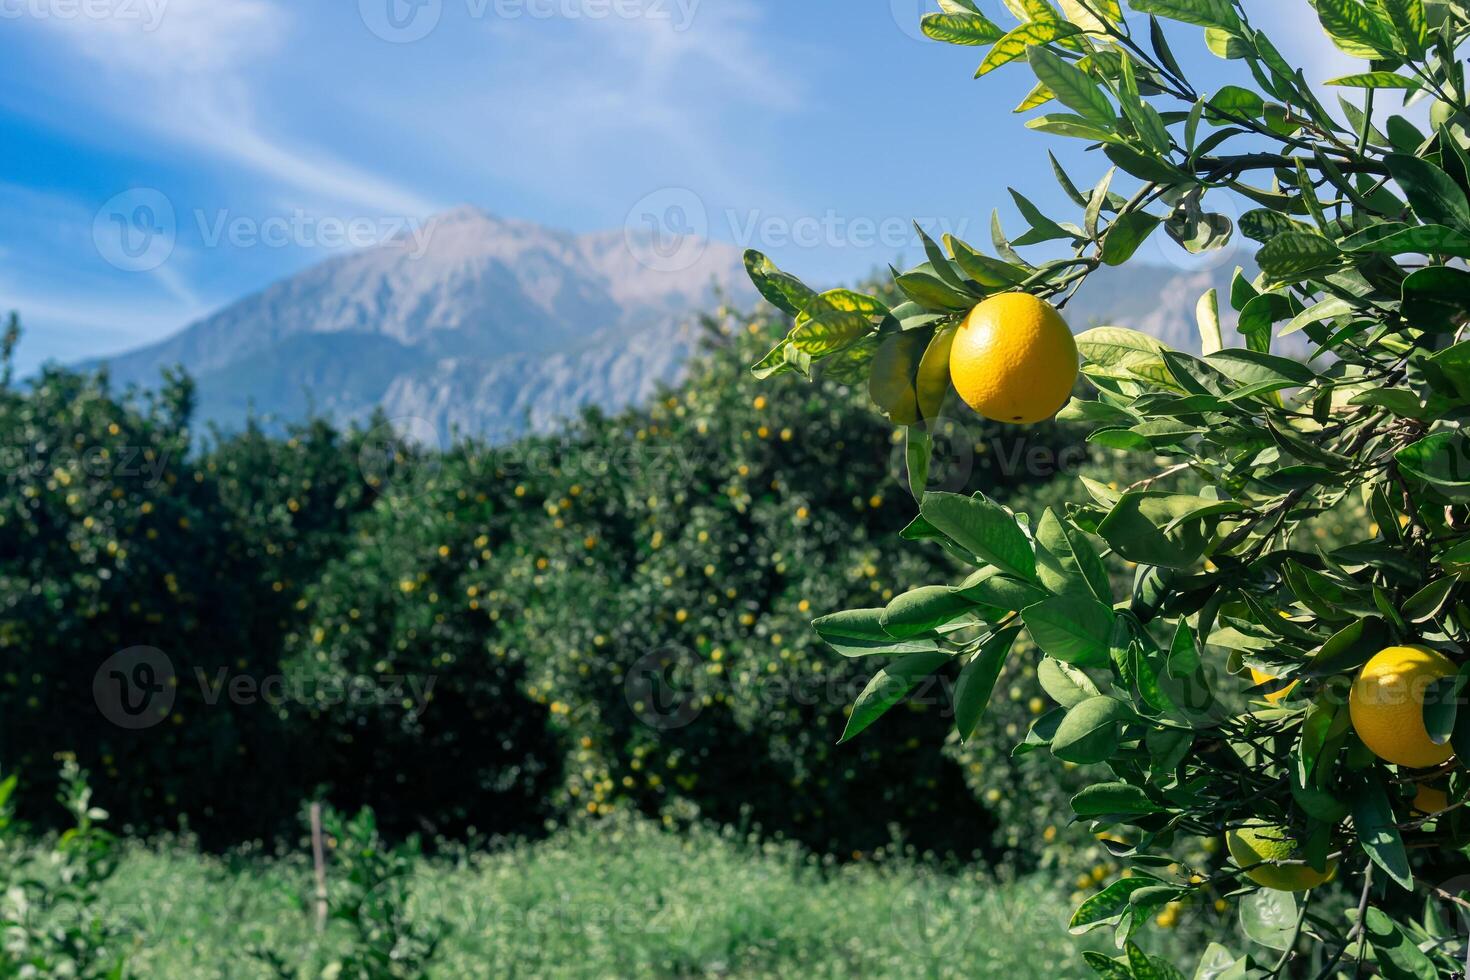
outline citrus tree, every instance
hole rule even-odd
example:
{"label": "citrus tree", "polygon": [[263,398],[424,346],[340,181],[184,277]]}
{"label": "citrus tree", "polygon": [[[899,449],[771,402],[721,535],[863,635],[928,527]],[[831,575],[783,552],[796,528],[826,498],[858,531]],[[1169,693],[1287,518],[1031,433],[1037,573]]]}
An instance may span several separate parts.
{"label": "citrus tree", "polygon": [[[1470,118],[1460,49],[1470,32],[1470,7],[1459,0],[1312,0],[1323,30],[1363,70],[1321,84],[1287,62],[1238,1],[1165,0],[1005,0],[1020,25],[999,27],[971,0],[944,0],[922,23],[930,38],[984,49],[978,74],[1029,67],[1038,83],[1018,109],[1039,110],[1029,127],[1086,143],[1112,165],[1089,191],[1056,165],[1056,179],[1081,213],[1070,223],[1012,192],[1030,228],[1013,241],[994,220],[991,255],[959,239],[923,240],[927,261],[894,277],[904,301],[892,306],[853,290],[814,291],[752,251],[748,271],[765,298],[794,319],[789,334],[753,371],[867,378],[875,404],[907,431],[909,483],[920,507],[903,536],[945,549],[974,569],[967,579],[919,587],[878,606],[823,615],[814,628],[842,656],[888,658],[851,708],[843,741],[862,733],[928,675],[953,672],[957,736],[973,737],[1018,636],[1027,632],[1041,654],[1036,668],[1052,701],[1016,749],[1103,768],[1071,801],[1072,817],[1105,834],[1129,870],[1081,903],[1072,928],[1114,927],[1118,955],[1085,954],[1104,978],[1181,977],[1180,968],[1146,952],[1158,909],[1237,903],[1242,926],[1206,949],[1196,976],[1439,976],[1464,970],[1465,774],[1456,760],[1470,752],[1470,711],[1460,710],[1470,613],[1460,587],[1470,559],[1470,445],[1460,429],[1470,407],[1470,271]],[[958,399],[995,422],[1026,424],[1056,414],[1091,424],[1096,445],[1158,461],[1153,475],[1117,490],[1086,480],[1074,502],[1028,516],[986,498],[929,489],[932,434]],[[1238,344],[1227,348],[1219,295],[1199,301],[1199,355],[1116,325],[1072,335],[1061,315],[1070,296],[1097,269],[1124,264],[1156,233],[1196,253],[1219,249],[1239,233],[1259,243],[1257,276],[1238,271],[1227,299],[1238,315]],[[1198,91],[1173,50],[1201,27],[1208,50],[1236,67],[1239,84]],[[1326,547],[1304,529],[1347,506],[1368,514],[1348,540]],[[1136,569],[1131,591],[1115,591],[1102,563],[1112,555]],[[1247,208],[1235,222],[1213,209],[1223,197]],[[1080,365],[1094,396],[1068,400]]]}

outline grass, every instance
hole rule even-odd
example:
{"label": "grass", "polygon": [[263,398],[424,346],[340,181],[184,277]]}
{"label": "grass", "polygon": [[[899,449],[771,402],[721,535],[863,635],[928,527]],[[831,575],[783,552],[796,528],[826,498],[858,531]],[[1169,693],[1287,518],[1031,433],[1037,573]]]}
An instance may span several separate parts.
{"label": "grass", "polygon": [[[783,845],[758,844],[709,829],[673,835],[641,822],[613,822],[563,832],[543,842],[420,862],[413,878],[413,915],[442,918],[448,929],[431,977],[1005,977],[1009,980],[1091,976],[1066,928],[1065,888],[1040,878],[999,883],[978,873],[940,874],[903,861],[832,866]],[[310,869],[302,858],[214,857],[181,846],[128,844],[119,871],[105,886],[109,904],[128,919],[134,974],[154,978],[235,978],[276,976],[248,953],[252,947],[267,947],[316,976],[346,940],[346,927],[336,923],[318,940],[298,896],[307,890]]]}

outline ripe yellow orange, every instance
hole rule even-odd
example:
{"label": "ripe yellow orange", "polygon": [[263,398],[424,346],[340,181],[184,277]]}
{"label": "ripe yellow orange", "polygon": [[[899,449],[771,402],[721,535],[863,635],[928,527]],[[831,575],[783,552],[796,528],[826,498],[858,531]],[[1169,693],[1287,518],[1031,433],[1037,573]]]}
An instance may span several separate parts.
{"label": "ripe yellow orange", "polygon": [[1038,423],[1056,414],[1068,400],[1079,373],[1078,349],[1067,323],[1050,303],[1028,294],[1015,292],[992,296],[976,306],[956,333],[950,352],[950,372],[956,391],[979,415],[997,422],[1020,424]]}
{"label": "ripe yellow orange", "polygon": [[[1293,684],[1274,692],[1263,695],[1265,700],[1273,704],[1281,702],[1297,685]],[[1276,679],[1274,676],[1251,666],[1250,673],[1254,685],[1261,685]]]}
{"label": "ripe yellow orange", "polygon": [[1383,761],[1413,768],[1428,768],[1442,764],[1454,756],[1452,747],[1432,742],[1422,717],[1424,700],[1430,684],[1436,679],[1456,674],[1457,666],[1439,652],[1420,646],[1395,646],[1380,651],[1362,669],[1352,688],[1349,700],[1350,715],[1354,729],[1367,747]]}
{"label": "ripe yellow orange", "polygon": [[1336,861],[1329,861],[1325,873],[1305,864],[1282,865],[1276,862],[1304,860],[1300,843],[1287,827],[1261,820],[1255,820],[1226,833],[1226,844],[1232,858],[1245,872],[1247,878],[1265,888],[1283,891],[1305,891],[1329,881],[1335,873]]}
{"label": "ripe yellow orange", "polygon": [[1439,813],[1448,808],[1449,800],[1445,790],[1426,784],[1420,784],[1412,804],[1413,811],[1417,814],[1431,816]]}

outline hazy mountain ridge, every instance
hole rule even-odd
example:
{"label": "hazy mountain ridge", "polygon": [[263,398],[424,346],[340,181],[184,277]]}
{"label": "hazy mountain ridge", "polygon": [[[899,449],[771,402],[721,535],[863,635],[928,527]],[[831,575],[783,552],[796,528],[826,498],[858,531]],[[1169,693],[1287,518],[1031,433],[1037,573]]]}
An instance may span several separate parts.
{"label": "hazy mountain ridge", "polygon": [[621,231],[577,236],[463,207],[431,219],[424,227],[375,248],[330,259],[228,306],[157,344],[107,361],[116,384],[156,385],[162,368],[181,363],[199,382],[201,417],[231,427],[252,412],[290,419],[315,411],[345,422],[364,417],[380,404],[392,415],[423,419],[444,434],[454,429],[505,437],[523,429],[526,419],[542,430],[589,404],[618,409],[648,396],[659,382],[673,382],[694,345],[684,321],[722,293],[738,303],[754,301],[738,248],[709,242],[691,268],[667,273],[643,264]]}
{"label": "hazy mountain ridge", "polygon": [[[696,314],[712,307],[718,293],[737,306],[755,302],[737,247],[710,242],[690,269],[663,273],[644,263],[621,231],[575,236],[463,206],[376,248],[330,259],[228,306],[160,343],[108,360],[116,384],[156,385],[162,368],[179,363],[199,381],[200,418],[235,428],[252,412],[289,421],[317,412],[343,423],[364,418],[378,405],[395,419],[412,419],[421,433],[426,425],[444,439],[457,432],[504,440],[528,428],[545,432],[589,404],[613,411],[648,399],[660,384],[676,383],[697,346]],[[1184,350],[1198,349],[1195,305],[1207,288],[1220,288],[1227,328],[1235,320],[1224,300],[1234,266],[1189,271],[1163,266],[1138,265],[1099,271],[1084,285],[1066,311],[1075,331],[1101,322],[1130,326]]]}
{"label": "hazy mountain ridge", "polygon": [[1196,311],[1200,298],[1211,288],[1218,289],[1221,321],[1227,345],[1245,345],[1235,332],[1238,317],[1229,304],[1229,290],[1236,266],[1232,264],[1210,269],[1185,270],[1163,266],[1143,265],[1099,270],[1087,280],[1065,312],[1075,333],[1099,325],[1123,326],[1148,334],[1177,349],[1198,352],[1200,344]]}

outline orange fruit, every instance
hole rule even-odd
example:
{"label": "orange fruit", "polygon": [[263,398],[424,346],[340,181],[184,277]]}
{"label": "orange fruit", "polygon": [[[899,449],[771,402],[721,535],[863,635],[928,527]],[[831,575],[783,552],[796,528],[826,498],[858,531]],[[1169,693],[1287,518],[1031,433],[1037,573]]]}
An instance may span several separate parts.
{"label": "orange fruit", "polygon": [[[1289,686],[1274,692],[1262,695],[1267,702],[1275,704],[1283,700],[1295,687],[1295,683]],[[1256,668],[1252,667],[1250,673],[1254,685],[1261,685],[1276,679],[1276,677]]]}
{"label": "orange fruit", "polygon": [[1247,878],[1265,888],[1283,891],[1305,891],[1329,881],[1335,873],[1336,861],[1329,861],[1325,873],[1304,864],[1281,865],[1275,862],[1303,859],[1300,843],[1287,827],[1262,820],[1255,820],[1226,833],[1226,844],[1232,858],[1245,872]]}
{"label": "orange fruit", "polygon": [[1439,813],[1448,808],[1449,802],[1447,794],[1443,789],[1425,784],[1420,784],[1412,804],[1413,811],[1417,814],[1431,816]]}
{"label": "orange fruit", "polygon": [[1424,699],[1430,684],[1436,679],[1456,674],[1457,666],[1441,653],[1423,646],[1394,646],[1380,651],[1362,669],[1352,688],[1349,700],[1350,715],[1354,729],[1365,745],[1379,758],[1391,763],[1412,768],[1430,768],[1448,761],[1454,755],[1451,746],[1437,744],[1430,739],[1423,718]]}
{"label": "orange fruit", "polygon": [[962,399],[981,416],[997,422],[1016,424],[1038,423],[1055,415],[1068,401],[1079,374],[1078,349],[1067,323],[1050,303],[1028,294],[1015,292],[988,297],[972,310],[954,337],[949,358],[951,380]]}

